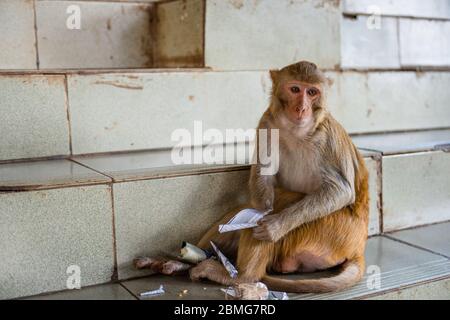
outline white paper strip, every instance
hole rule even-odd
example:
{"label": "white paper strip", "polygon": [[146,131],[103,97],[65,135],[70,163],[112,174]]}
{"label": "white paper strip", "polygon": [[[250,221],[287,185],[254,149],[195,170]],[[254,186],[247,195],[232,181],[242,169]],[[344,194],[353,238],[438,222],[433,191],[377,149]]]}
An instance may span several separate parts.
{"label": "white paper strip", "polygon": [[244,209],[237,213],[228,223],[219,225],[219,232],[221,233],[233,231],[243,229],[256,227],[258,221],[264,217],[269,212],[261,212],[255,209],[250,208],[248,209]]}
{"label": "white paper strip", "polygon": [[236,278],[238,274],[238,272],[236,268],[234,266],[228,259],[217,247],[211,240],[210,243],[220,260],[221,262],[232,278]]}

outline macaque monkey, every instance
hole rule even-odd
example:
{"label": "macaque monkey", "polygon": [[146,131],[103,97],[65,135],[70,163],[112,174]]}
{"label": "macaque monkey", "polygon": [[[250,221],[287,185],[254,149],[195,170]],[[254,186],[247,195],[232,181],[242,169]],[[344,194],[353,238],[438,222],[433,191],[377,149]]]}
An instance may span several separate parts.
{"label": "macaque monkey", "polygon": [[[262,281],[272,290],[292,292],[321,292],[336,291],[354,285],[362,278],[364,271],[364,253],[368,229],[368,173],[363,160],[347,133],[326,109],[325,94],[329,81],[314,63],[303,61],[270,73],[273,84],[270,105],[259,122],[258,129],[279,129],[279,170],[272,175],[262,175],[262,165],[259,161],[251,167],[249,186],[251,203],[227,214],[205,234],[197,246],[208,250],[212,239],[229,258],[237,260],[238,278],[232,278],[218,261],[211,259],[204,260],[189,270],[192,280],[207,279],[226,285],[232,285]],[[251,207],[264,211],[270,211],[255,228],[220,234],[217,226],[226,222],[244,207]],[[312,272],[337,267],[342,268],[338,274],[327,278],[293,280],[270,276],[270,272],[283,273]]]}

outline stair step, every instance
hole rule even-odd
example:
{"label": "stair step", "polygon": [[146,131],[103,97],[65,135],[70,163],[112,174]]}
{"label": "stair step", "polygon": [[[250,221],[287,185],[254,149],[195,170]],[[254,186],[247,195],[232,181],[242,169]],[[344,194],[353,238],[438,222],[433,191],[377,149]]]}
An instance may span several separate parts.
{"label": "stair step", "polygon": [[[0,38],[9,44],[8,50],[0,55],[0,68],[6,69],[87,68],[140,67],[159,66],[172,67],[203,66],[206,58],[208,66],[223,70],[252,70],[279,67],[301,59],[315,59],[318,64],[326,68],[333,68],[340,63],[340,37],[339,26],[341,15],[340,7],[334,3],[316,6],[312,3],[281,1],[257,4],[247,1],[240,3],[212,0],[169,1],[158,3],[132,3],[112,1],[36,1],[35,6],[24,0],[7,0],[0,8],[0,12],[5,12],[4,20],[9,34]],[[79,10],[81,24],[73,29],[73,22]],[[26,48],[26,60],[22,61],[14,58]],[[279,42],[290,45],[283,50],[279,50]],[[18,21],[12,18],[18,14],[22,19]],[[280,19],[284,19],[290,23],[279,24]],[[300,43],[292,39],[303,39]]]}
{"label": "stair step", "polygon": [[[450,20],[449,3],[445,0],[438,0],[430,1],[425,6],[422,0],[409,0],[407,5],[399,1],[380,0],[376,3],[383,15],[407,17],[438,19],[445,19]],[[359,14],[370,15],[374,13],[371,0],[343,0],[343,11],[348,14]]]}
{"label": "stair step", "polygon": [[0,252],[2,264],[2,271],[0,275],[0,300],[66,289],[67,281],[72,268],[80,268],[82,275],[82,284],[87,286],[111,281],[114,270],[113,226],[111,186],[106,184],[82,186],[32,191],[0,193]]}
{"label": "stair step", "polygon": [[[195,242],[221,215],[247,201],[248,164],[226,165],[214,165],[174,166],[170,158],[170,150],[160,150],[125,154],[76,157],[72,159],[9,163],[0,165],[0,253],[5,269],[0,276],[0,298],[11,298],[65,289],[67,277],[66,270],[70,265],[77,265],[81,268],[83,286],[104,283],[116,278],[123,279],[145,275],[132,267],[131,262],[136,256],[173,253],[179,249],[181,241]],[[370,183],[370,234],[379,233],[377,161],[367,156],[366,161],[371,172]],[[20,266],[33,265],[32,271]],[[364,155],[373,155],[370,151]]]}
{"label": "stair step", "polygon": [[[66,270],[71,265],[79,265],[83,273],[83,286],[103,283],[116,278],[123,280],[148,274],[148,272],[134,270],[130,262],[137,256],[145,255],[169,254],[177,251],[181,241],[195,242],[220,215],[247,201],[248,158],[241,156],[242,164],[228,165],[174,165],[171,159],[171,149],[106,155],[79,156],[68,160],[51,160],[0,164],[0,208],[1,214],[0,250],[6,269],[1,280],[5,285],[0,289],[1,298],[11,298],[65,289],[67,277]],[[372,151],[362,151],[369,170],[370,213],[369,234],[375,234],[449,219],[445,168],[449,167],[449,154],[439,151],[383,156]],[[439,274],[445,266],[437,264],[407,271],[413,275],[434,270]],[[429,176],[414,178],[409,170],[430,162],[431,166],[423,172]],[[34,266],[32,272],[19,267],[24,264]],[[423,242],[413,245],[426,248],[431,243]],[[90,255],[86,256],[86,248],[97,248]],[[380,190],[382,190],[383,206],[379,207]],[[406,160],[399,164],[393,162],[398,158]],[[437,247],[432,251],[439,253],[441,249]],[[405,191],[404,180],[409,182]],[[439,199],[439,206],[432,200]],[[34,245],[30,246],[30,235]],[[383,243],[394,240],[384,239]],[[395,233],[388,237],[397,237]]]}
{"label": "stair step", "polygon": [[[39,68],[43,69],[52,68],[73,68],[152,67],[152,45],[151,32],[152,6],[144,3],[90,2],[41,1],[36,1],[36,27],[39,58]],[[71,17],[76,16],[79,9],[79,17],[80,25],[75,29],[67,27],[73,25]],[[70,10],[69,5],[76,6],[77,10]]]}
{"label": "stair step", "polygon": [[446,221],[450,219],[450,186],[448,182],[450,175],[450,153],[438,151],[382,156],[382,171],[383,231],[387,232],[420,225]]}
{"label": "stair step", "polygon": [[372,297],[367,298],[367,300],[449,300],[450,292],[450,279],[446,278],[444,279],[413,286],[400,289],[393,290],[389,292]]}
{"label": "stair step", "polygon": [[[194,140],[194,121],[199,121],[200,141],[207,129],[218,129],[226,142],[235,142],[235,136],[226,140],[226,129],[254,130],[262,113],[268,107],[271,84],[267,72],[259,71],[220,72],[203,69],[173,71],[131,72],[89,73],[0,75],[0,88],[6,98],[0,100],[0,116],[5,120],[0,127],[0,161],[5,160],[136,150],[170,148],[181,141],[171,138],[176,129],[187,129]],[[352,134],[382,132],[396,130],[418,130],[450,127],[450,113],[448,106],[449,97],[450,72],[428,72],[418,77],[413,72],[390,73],[384,72],[363,73],[359,72],[327,73],[335,82],[328,99],[330,112]],[[396,82],[398,90],[406,92],[416,85],[431,94],[424,93],[410,101],[398,102],[398,94],[389,95],[391,82]],[[446,132],[441,135],[439,143],[445,140]],[[250,141],[253,137],[250,132],[246,139]],[[197,144],[192,140],[183,143],[188,144]],[[374,92],[371,87],[378,88],[379,92]],[[364,86],[365,81],[369,82],[370,86]],[[378,99],[382,91],[383,99]],[[364,147],[372,145],[364,142]]]}
{"label": "stair step", "polygon": [[393,232],[386,235],[392,238],[429,251],[438,254],[442,255],[450,259],[450,222],[443,223],[439,223],[418,228]]}
{"label": "stair step", "polygon": [[[143,151],[113,154],[95,155],[72,157],[72,160],[110,177],[116,182],[143,180],[147,179],[164,178],[185,175],[232,171],[244,169],[248,169],[249,160],[253,153],[248,154],[250,147],[239,143],[235,148],[229,146],[225,148],[218,146],[213,147],[216,152],[222,149],[224,154],[229,150],[233,151],[236,156],[236,164],[174,164],[172,157],[172,150],[161,150]],[[198,147],[192,150],[191,160],[194,161],[194,153],[198,151],[201,156],[205,148]]]}
{"label": "stair step", "polygon": [[[5,29],[0,39],[5,49],[0,52],[0,69],[7,69],[182,67],[194,67],[205,66],[220,70],[261,70],[278,68],[303,59],[314,61],[323,68],[336,69],[341,66],[350,69],[399,69],[422,67],[447,69],[450,65],[448,43],[450,28],[448,4],[444,0],[430,1],[425,5],[416,1],[405,6],[383,1],[374,7],[381,13],[377,17],[383,27],[368,26],[368,15],[372,14],[373,6],[354,2],[345,2],[342,7],[338,1],[325,2],[318,7],[313,1],[301,1],[283,0],[271,2],[204,0],[148,2],[116,1],[76,1],[40,0],[33,3],[26,0],[3,0],[0,6]],[[80,27],[74,25],[79,10]]]}
{"label": "stair step", "polygon": [[[401,287],[447,277],[450,277],[450,263],[449,259],[431,253],[384,237],[375,237],[368,240],[366,251],[366,274],[359,284],[351,288],[336,293],[314,294],[305,294],[295,295],[295,299],[306,299],[310,300],[323,299],[359,299],[375,295],[385,291],[401,288]],[[373,270],[382,272],[379,274],[380,288],[374,287],[376,283],[376,275]],[[417,229],[419,233],[422,230]]]}
{"label": "stair step", "polygon": [[355,144],[360,148],[368,149],[383,153],[385,155],[425,151],[444,148],[448,144],[450,148],[450,129],[440,129],[436,130],[431,130],[412,132],[397,132],[393,133],[371,134],[353,136],[352,139]]}
{"label": "stair step", "polygon": [[68,160],[49,160],[45,161],[41,161],[14,163],[0,165],[0,191],[21,191],[45,189],[61,187],[70,187],[79,185],[102,184],[111,182],[111,179],[106,176],[101,174]]}
{"label": "stair step", "polygon": [[[298,300],[336,299],[340,300],[357,299],[449,299],[450,281],[450,259],[431,253],[437,247],[448,248],[448,236],[450,229],[450,223],[445,223],[409,230],[413,244],[407,242],[403,243],[381,236],[372,237],[368,241],[366,251],[366,271],[365,276],[356,286],[340,292],[321,294],[289,294],[290,300]],[[122,281],[118,284],[89,287],[79,290],[67,291],[46,295],[31,297],[31,299],[121,299],[140,298],[139,294],[146,291],[155,289],[163,284],[166,294],[155,297],[140,299],[163,300],[167,299],[184,300],[200,300],[225,299],[225,294],[220,290],[223,286],[208,282],[191,282],[187,276],[170,277],[158,275],[153,275],[146,277],[132,280]],[[293,279],[314,278],[332,275],[331,271],[311,274],[280,276]],[[422,248],[417,248],[413,242],[417,239],[432,238],[433,242],[431,246],[422,242]],[[125,288],[134,296],[122,292],[120,285]],[[396,234],[406,233],[404,230]],[[379,274],[372,272],[380,270]]]}
{"label": "stair step", "polygon": [[[208,0],[206,4],[205,43],[205,65],[220,70],[254,70],[279,68],[303,59],[314,61],[323,68],[331,69],[340,64],[340,29],[341,11],[337,2],[323,2],[323,6],[318,6],[310,1],[269,1],[256,4],[252,1],[234,1]],[[282,43],[283,50],[279,50]]]}

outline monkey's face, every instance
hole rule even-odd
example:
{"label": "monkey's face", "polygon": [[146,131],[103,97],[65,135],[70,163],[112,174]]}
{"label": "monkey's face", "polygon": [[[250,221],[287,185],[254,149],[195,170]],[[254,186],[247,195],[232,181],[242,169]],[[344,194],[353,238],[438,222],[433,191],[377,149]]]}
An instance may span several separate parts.
{"label": "monkey's face", "polygon": [[314,107],[319,103],[321,95],[322,94],[320,85],[316,85],[293,80],[284,83],[281,88],[280,97],[286,117],[294,124],[298,126],[305,126],[309,124],[313,121],[313,115]]}

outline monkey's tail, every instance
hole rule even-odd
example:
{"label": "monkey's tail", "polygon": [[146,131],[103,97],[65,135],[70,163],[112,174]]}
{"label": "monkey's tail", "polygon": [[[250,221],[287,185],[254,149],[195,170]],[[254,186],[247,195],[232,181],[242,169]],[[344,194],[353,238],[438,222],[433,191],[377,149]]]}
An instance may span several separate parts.
{"label": "monkey's tail", "polygon": [[346,261],[342,266],[341,272],[335,276],[326,278],[293,280],[283,279],[266,275],[260,280],[267,285],[270,290],[297,293],[318,293],[338,291],[352,286],[358,282],[363,276],[365,263],[364,262],[364,257],[356,257],[356,258]]}

